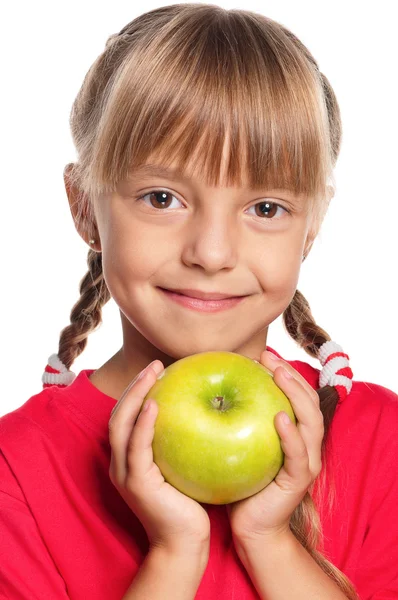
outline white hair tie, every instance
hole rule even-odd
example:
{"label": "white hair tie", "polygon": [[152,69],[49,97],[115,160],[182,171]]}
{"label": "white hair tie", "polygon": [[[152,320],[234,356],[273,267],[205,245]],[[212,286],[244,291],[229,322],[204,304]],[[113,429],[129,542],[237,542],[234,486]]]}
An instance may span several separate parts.
{"label": "white hair tie", "polygon": [[319,387],[321,388],[327,385],[335,387],[339,396],[339,402],[342,402],[351,391],[352,385],[353,373],[349,365],[349,356],[343,352],[342,346],[331,340],[326,342],[319,348],[318,357],[323,367],[320,373],[319,380]]}
{"label": "white hair tie", "polygon": [[63,387],[70,385],[75,378],[76,374],[68,369],[62,362],[59,358],[57,354],[53,354],[48,358],[48,363],[42,376],[43,389],[54,385],[58,386]]}

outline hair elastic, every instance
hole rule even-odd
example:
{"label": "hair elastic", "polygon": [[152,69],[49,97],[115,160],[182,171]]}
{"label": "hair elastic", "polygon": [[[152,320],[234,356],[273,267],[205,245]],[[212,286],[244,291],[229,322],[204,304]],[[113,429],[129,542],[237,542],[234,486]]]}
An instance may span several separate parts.
{"label": "hair elastic", "polygon": [[327,385],[334,386],[338,392],[339,398],[339,403],[342,402],[351,391],[352,385],[353,373],[349,365],[349,356],[343,352],[342,346],[331,340],[326,342],[319,348],[318,357],[323,367],[320,373],[319,380],[319,387],[321,388]]}

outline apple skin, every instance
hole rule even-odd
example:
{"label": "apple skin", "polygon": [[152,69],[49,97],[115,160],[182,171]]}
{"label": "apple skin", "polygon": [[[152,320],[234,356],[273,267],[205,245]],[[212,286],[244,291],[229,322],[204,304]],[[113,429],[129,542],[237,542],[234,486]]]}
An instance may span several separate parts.
{"label": "apple skin", "polygon": [[[293,422],[297,422],[290,401],[273,380],[273,374],[263,365],[237,353],[222,351],[197,353],[183,358],[168,366],[146,395],[145,399],[154,398],[159,406],[152,445],[154,460],[166,481],[183,493],[199,502],[211,504],[228,504],[248,497],[260,491],[274,479],[283,464],[284,455],[274,422],[275,414],[284,410]],[[222,410],[217,396],[223,398]]]}

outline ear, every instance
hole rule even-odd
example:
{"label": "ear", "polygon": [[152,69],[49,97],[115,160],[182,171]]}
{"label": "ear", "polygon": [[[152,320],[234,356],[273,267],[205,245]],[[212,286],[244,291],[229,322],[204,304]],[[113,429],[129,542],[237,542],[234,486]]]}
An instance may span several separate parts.
{"label": "ear", "polygon": [[[314,231],[312,227],[311,228],[306,239],[303,255],[307,257],[312,248],[312,246],[318,234],[318,231]],[[326,203],[324,213],[322,219],[322,221],[328,209],[331,200],[335,194],[335,190],[333,186],[327,184],[327,188]]]}
{"label": "ear", "polygon": [[305,258],[307,258],[312,248],[314,242],[317,236],[317,232],[313,226],[311,224],[306,237],[303,252],[303,261],[305,256]]}
{"label": "ear", "polygon": [[327,205],[329,206],[331,200],[334,196],[335,194],[335,189],[331,185],[327,185]]}
{"label": "ear", "polygon": [[[101,250],[99,235],[95,224],[92,217],[90,217],[89,200],[76,185],[72,183],[70,176],[71,170],[73,169],[74,163],[68,163],[64,169],[63,174],[64,182],[70,209],[76,230],[85,242],[89,245],[90,249],[100,252]],[[89,239],[96,239],[96,244],[89,244]]]}
{"label": "ear", "polygon": [[307,240],[304,252],[303,253],[303,260],[307,258],[311,250],[313,243],[314,240],[310,241],[310,242]]}
{"label": "ear", "polygon": [[307,238],[306,236],[303,252],[303,261],[305,256],[306,259],[307,258],[312,248],[314,242],[317,236],[318,232],[311,226],[308,232],[307,233]]}

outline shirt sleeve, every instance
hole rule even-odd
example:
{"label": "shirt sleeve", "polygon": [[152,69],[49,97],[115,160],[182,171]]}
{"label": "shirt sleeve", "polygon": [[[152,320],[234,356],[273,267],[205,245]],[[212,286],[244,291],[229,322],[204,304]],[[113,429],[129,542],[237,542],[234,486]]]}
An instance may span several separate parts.
{"label": "shirt sleeve", "polygon": [[380,437],[383,442],[380,448],[380,452],[377,456],[378,468],[378,475],[375,479],[371,514],[361,550],[357,586],[361,600],[398,600],[398,443],[397,439],[398,425],[398,395],[384,387],[373,384],[375,392],[383,395],[383,407],[378,426],[374,434]]}
{"label": "shirt sleeve", "polygon": [[0,449],[0,595],[0,599],[22,600],[65,600],[69,598],[64,581],[57,569],[40,534],[38,527],[19,484],[4,455]]}

